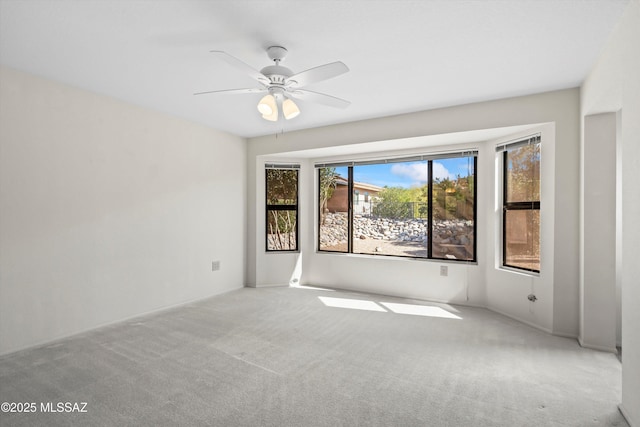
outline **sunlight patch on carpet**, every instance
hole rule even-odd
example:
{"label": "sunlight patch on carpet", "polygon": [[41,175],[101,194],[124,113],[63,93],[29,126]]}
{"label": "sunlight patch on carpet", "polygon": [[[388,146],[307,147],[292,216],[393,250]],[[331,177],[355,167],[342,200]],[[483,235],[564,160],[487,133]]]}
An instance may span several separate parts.
{"label": "sunlight patch on carpet", "polygon": [[396,303],[380,302],[380,304],[396,314],[401,314],[423,316],[444,318],[461,320],[462,318],[439,307],[433,306],[406,304]]}
{"label": "sunlight patch on carpet", "polygon": [[329,307],[382,312],[391,312],[397,314],[420,316],[432,317],[461,320],[462,318],[440,307],[414,304],[409,304],[385,302],[377,302],[368,300],[358,299],[338,298],[332,297],[318,296],[318,299],[325,305]]}
{"label": "sunlight patch on carpet", "polygon": [[384,308],[372,301],[356,299],[335,298],[331,297],[324,297],[320,296],[318,297],[326,306],[338,308],[342,308],[371,311],[386,312]]}

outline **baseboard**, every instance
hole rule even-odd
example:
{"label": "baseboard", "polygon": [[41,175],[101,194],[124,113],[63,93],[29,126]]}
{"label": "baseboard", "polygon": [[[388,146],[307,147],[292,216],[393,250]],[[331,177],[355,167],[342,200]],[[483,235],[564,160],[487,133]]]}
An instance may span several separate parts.
{"label": "baseboard", "polygon": [[618,405],[619,412],[623,415],[623,416],[630,427],[639,427],[640,425],[640,424],[635,423],[635,421],[631,419],[630,415],[626,410],[622,404]]}
{"label": "baseboard", "polygon": [[555,336],[566,338],[575,339],[577,340],[578,339],[578,335],[574,333],[556,332],[551,333]]}
{"label": "baseboard", "polygon": [[494,308],[492,307],[485,307],[489,310],[504,316],[522,323],[551,335],[553,335],[553,332],[549,329],[536,324],[518,317]]}
{"label": "baseboard", "polygon": [[279,283],[275,284],[257,284],[250,287],[258,288],[262,288],[279,287],[289,287],[289,284],[286,284]]}
{"label": "baseboard", "polygon": [[616,347],[610,347],[591,344],[586,343],[582,338],[583,337],[578,336],[578,341],[581,347],[610,353],[617,354],[618,352]]}

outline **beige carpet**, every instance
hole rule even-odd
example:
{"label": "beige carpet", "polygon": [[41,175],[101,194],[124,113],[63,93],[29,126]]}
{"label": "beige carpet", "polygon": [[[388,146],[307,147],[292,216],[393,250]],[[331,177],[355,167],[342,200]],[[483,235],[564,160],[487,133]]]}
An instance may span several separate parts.
{"label": "beige carpet", "polygon": [[[181,308],[108,327],[42,347],[0,358],[0,402],[36,403],[36,413],[0,413],[1,426],[112,425],[184,426],[195,425],[228,426],[627,426],[616,407],[620,400],[621,366],[615,355],[581,348],[575,340],[552,336],[484,309],[443,306],[388,297],[295,288],[243,289]],[[44,412],[60,403],[87,403],[82,413]]]}

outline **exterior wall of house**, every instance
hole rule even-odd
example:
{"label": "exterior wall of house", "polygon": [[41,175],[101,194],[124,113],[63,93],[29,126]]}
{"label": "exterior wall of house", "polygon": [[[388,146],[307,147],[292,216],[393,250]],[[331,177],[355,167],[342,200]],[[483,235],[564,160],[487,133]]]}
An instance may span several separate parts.
{"label": "exterior wall of house", "polygon": [[327,202],[327,208],[331,213],[340,212],[347,212],[348,208],[348,186],[344,185],[337,185],[335,189],[331,198]]}
{"label": "exterior wall of house", "polygon": [[372,215],[374,210],[376,197],[379,192],[373,189],[368,186],[359,186],[354,182],[353,210],[354,214],[361,215]]}
{"label": "exterior wall of house", "polygon": [[[369,187],[360,186],[354,183],[354,193],[353,197],[354,213],[358,214],[369,215],[372,213],[372,208],[374,205],[374,199],[379,191],[374,190]],[[338,184],[335,189],[332,196],[327,202],[327,208],[331,213],[340,212],[347,212],[348,208],[348,188],[346,185]]]}

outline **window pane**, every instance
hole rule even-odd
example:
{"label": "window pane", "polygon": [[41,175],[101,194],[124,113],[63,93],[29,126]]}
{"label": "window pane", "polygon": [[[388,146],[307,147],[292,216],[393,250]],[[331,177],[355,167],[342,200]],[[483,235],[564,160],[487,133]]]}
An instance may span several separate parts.
{"label": "window pane", "polygon": [[292,169],[266,169],[266,182],[267,188],[266,203],[269,205],[297,205],[297,197],[298,191],[297,187],[298,183],[298,170]]}
{"label": "window pane", "polygon": [[266,169],[266,251],[293,251],[297,250],[297,235],[298,169]]}
{"label": "window pane", "polygon": [[474,260],[474,157],[469,157],[438,160],[433,160],[433,192],[432,196],[433,206],[433,241],[432,254],[433,258],[464,260]]}
{"label": "window pane", "polygon": [[428,161],[407,162],[354,166],[353,171],[354,179],[353,190],[353,253],[418,257],[427,257],[428,231],[427,189],[428,173]]}
{"label": "window pane", "polygon": [[506,266],[540,272],[540,143],[509,149],[505,154],[505,183],[506,187],[504,205],[504,252],[503,261]]}
{"label": "window pane", "polygon": [[348,167],[340,167],[336,168],[319,168],[319,219],[320,223],[319,228],[319,250],[328,251],[347,252],[348,248]]}
{"label": "window pane", "polygon": [[505,216],[505,265],[529,270],[540,271],[540,210],[507,210]]}
{"label": "window pane", "polygon": [[[476,156],[473,152],[468,158],[453,154],[451,158],[435,160],[394,159],[382,160],[377,163],[357,162],[351,167],[319,169],[319,250],[362,254],[422,258],[449,259],[463,261],[475,261],[475,170]],[[432,215],[431,203],[435,209],[434,224],[439,232],[437,244],[433,249],[430,235]],[[434,182],[428,182],[432,171]],[[440,194],[441,200],[431,200]]]}
{"label": "window pane", "polygon": [[297,238],[296,234],[297,226],[297,212],[294,210],[267,210],[267,250],[297,250]]}
{"label": "window pane", "polygon": [[540,143],[536,144],[522,146],[508,151],[507,158],[507,169],[506,173],[507,183],[506,202],[540,201]]}

